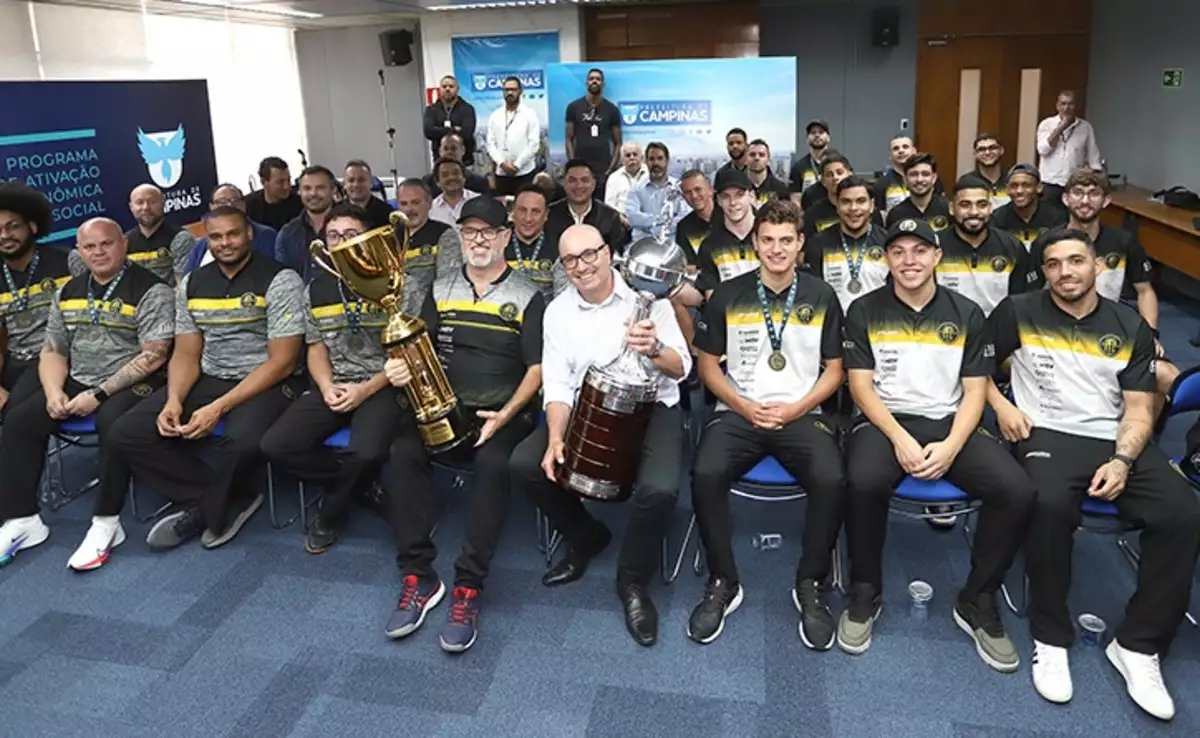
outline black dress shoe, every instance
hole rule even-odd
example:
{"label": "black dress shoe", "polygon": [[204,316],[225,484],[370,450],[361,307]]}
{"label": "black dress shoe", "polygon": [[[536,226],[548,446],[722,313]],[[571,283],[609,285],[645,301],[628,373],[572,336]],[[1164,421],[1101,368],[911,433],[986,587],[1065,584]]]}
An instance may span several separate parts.
{"label": "black dress shoe", "polygon": [[552,587],[567,584],[578,580],[585,574],[591,559],[603,551],[611,541],[611,534],[605,526],[598,524],[596,530],[587,544],[578,548],[570,548],[563,559],[543,576],[542,583],[548,587]]}
{"label": "black dress shoe", "polygon": [[656,643],[658,630],[658,614],[654,604],[643,586],[639,584],[622,584],[618,582],[617,591],[624,607],[626,628],[638,644],[647,647],[652,646]]}

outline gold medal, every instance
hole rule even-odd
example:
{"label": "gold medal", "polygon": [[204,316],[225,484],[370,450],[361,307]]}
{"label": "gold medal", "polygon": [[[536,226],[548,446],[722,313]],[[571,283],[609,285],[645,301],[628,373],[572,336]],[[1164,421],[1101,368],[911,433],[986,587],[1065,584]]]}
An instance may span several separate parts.
{"label": "gold medal", "polygon": [[775,350],[770,355],[768,361],[768,366],[775,371],[781,371],[786,367],[787,361],[785,355],[779,350]]}

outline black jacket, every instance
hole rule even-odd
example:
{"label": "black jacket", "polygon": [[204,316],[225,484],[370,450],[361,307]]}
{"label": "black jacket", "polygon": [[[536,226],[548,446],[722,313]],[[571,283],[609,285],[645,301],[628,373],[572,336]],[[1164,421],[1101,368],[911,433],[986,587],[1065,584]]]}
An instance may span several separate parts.
{"label": "black jacket", "polygon": [[440,142],[445,133],[456,127],[462,127],[460,132],[465,144],[465,161],[469,167],[474,162],[476,123],[476,113],[474,108],[460,97],[450,109],[449,115],[450,127],[446,127],[447,115],[445,106],[439,101],[426,107],[423,117],[424,135],[431,143],[431,149],[435,162],[438,157]]}

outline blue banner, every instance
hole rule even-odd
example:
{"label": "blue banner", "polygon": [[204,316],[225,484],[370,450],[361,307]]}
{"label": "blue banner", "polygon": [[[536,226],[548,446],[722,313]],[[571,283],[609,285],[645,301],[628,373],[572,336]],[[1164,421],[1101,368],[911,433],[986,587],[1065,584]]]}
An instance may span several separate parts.
{"label": "blue banner", "polygon": [[216,170],[206,81],[131,82],[0,82],[0,99],[5,100],[5,113],[0,118],[0,181],[21,180],[45,194],[52,204],[54,219],[53,231],[42,241],[71,241],[78,226],[89,218],[105,215],[130,228],[135,225],[128,206],[131,189],[150,181],[164,191],[166,218],[181,226],[198,221],[206,210],[209,191],[216,185]]}
{"label": "blue banner", "polygon": [[523,91],[523,102],[533,108],[541,120],[544,143],[548,124],[547,101],[546,67],[559,61],[559,37],[557,32],[541,32],[537,33],[460,37],[452,37],[452,56],[455,76],[459,81],[460,95],[475,107],[478,121],[476,135],[477,151],[486,151],[487,120],[493,112],[504,105],[502,89],[504,79],[512,75],[521,80]]}
{"label": "blue banner", "polygon": [[550,161],[559,166],[565,163],[565,110],[569,103],[586,94],[586,75],[590,68],[600,68],[605,74],[604,97],[614,103],[620,112],[623,140],[645,144],[657,140],[667,145],[671,153],[671,173],[677,176],[687,169],[698,168],[712,176],[727,160],[725,133],[736,126],[746,130],[750,140],[761,138],[771,146],[772,167],[778,176],[786,176],[794,153],[796,137],[796,59],[775,57],[698,60],[675,60],[550,64],[546,75],[549,88],[549,131]]}

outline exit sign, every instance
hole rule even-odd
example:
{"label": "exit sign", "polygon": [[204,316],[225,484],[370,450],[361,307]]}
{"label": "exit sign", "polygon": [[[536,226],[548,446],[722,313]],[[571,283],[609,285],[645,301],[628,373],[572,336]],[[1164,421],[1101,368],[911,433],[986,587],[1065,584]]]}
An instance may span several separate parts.
{"label": "exit sign", "polygon": [[1183,69],[1164,69],[1162,76],[1162,88],[1181,88],[1183,81]]}

